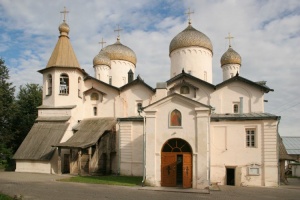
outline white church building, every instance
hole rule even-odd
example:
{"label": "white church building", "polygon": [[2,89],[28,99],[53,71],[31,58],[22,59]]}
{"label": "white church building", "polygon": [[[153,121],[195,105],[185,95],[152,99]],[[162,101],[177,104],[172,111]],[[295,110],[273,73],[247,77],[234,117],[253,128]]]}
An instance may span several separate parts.
{"label": "white church building", "polygon": [[116,174],[134,176],[143,176],[143,185],[191,188],[205,188],[214,183],[241,186],[279,186],[278,147],[278,124],[281,117],[264,112],[264,94],[274,90],[266,86],[266,81],[254,82],[241,76],[241,56],[230,46],[220,59],[220,66],[223,72],[223,82],[216,85],[212,83],[212,75],[213,44],[207,36],[193,27],[191,23],[171,40],[169,48],[170,66],[170,79],[159,83],[153,88],[145,83],[139,76],[135,77],[137,59],[134,51],[121,43],[119,35],[116,42],[103,48],[93,60],[94,76],[89,75],[81,68],[69,39],[69,27],[65,20],[59,27],[59,38],[46,67],[39,71],[43,76],[43,103],[38,108],[38,118],[14,156],[17,172],[33,172],[55,174],[67,173],[74,174]]}

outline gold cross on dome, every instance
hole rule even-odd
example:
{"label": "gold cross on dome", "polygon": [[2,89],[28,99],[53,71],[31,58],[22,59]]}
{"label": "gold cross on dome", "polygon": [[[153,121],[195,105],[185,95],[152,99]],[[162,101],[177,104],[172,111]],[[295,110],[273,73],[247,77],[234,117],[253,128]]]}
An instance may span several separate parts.
{"label": "gold cross on dome", "polygon": [[188,23],[191,24],[191,14],[194,14],[194,11],[190,11],[190,8],[188,8],[188,12],[184,14],[188,15]]}
{"label": "gold cross on dome", "polygon": [[102,45],[102,50],[103,48],[103,47],[106,42],[103,41],[103,37],[101,41],[101,42],[98,43]]}
{"label": "gold cross on dome", "polygon": [[231,47],[231,39],[235,38],[231,36],[230,33],[228,33],[228,37],[226,37],[224,38],[229,40],[229,47]]}
{"label": "gold cross on dome", "polygon": [[64,14],[64,18],[63,22],[65,22],[66,18],[66,14],[70,12],[66,10],[66,7],[64,7],[64,11],[59,12]]}
{"label": "gold cross on dome", "polygon": [[114,31],[114,32],[118,32],[117,39],[118,40],[120,40],[120,31],[124,30],[120,28],[118,24],[118,28],[115,30]]}

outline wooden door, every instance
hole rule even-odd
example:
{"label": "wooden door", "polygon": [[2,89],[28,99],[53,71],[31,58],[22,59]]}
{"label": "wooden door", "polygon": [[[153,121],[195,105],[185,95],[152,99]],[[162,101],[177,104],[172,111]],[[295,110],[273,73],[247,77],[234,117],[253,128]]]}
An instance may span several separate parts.
{"label": "wooden door", "polygon": [[63,173],[70,173],[70,155],[68,154],[64,154],[64,162],[63,169]]}
{"label": "wooden door", "polygon": [[161,186],[170,187],[175,187],[176,185],[176,168],[177,154],[175,153],[167,153],[163,152],[161,158]]}
{"label": "wooden door", "polygon": [[183,169],[182,167],[183,171],[182,170],[183,177],[183,188],[191,188],[192,186],[192,155],[189,153],[185,154],[183,154]]}

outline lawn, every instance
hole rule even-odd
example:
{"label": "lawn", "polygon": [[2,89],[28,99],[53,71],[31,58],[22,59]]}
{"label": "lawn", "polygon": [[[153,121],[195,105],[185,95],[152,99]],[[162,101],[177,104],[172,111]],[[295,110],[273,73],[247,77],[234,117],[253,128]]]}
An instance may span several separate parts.
{"label": "lawn", "polygon": [[13,200],[13,198],[6,195],[0,193],[0,200]]}
{"label": "lawn", "polygon": [[74,182],[85,183],[98,184],[115,185],[128,186],[132,186],[141,185],[142,179],[142,177],[130,176],[75,176],[77,177],[72,177],[64,179],[60,179],[59,181],[68,182]]}

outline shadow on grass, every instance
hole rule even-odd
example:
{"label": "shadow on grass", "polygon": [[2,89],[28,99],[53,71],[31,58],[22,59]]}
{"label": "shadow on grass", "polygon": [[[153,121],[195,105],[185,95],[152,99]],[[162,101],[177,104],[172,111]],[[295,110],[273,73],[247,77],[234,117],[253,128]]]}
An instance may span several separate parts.
{"label": "shadow on grass", "polygon": [[74,182],[83,183],[98,184],[114,185],[127,186],[134,186],[141,185],[142,179],[142,177],[130,176],[75,176],[77,177],[72,177],[63,179],[59,179],[58,181],[67,182]]}

